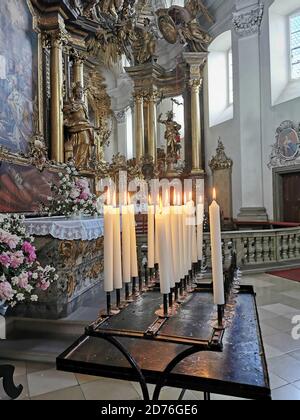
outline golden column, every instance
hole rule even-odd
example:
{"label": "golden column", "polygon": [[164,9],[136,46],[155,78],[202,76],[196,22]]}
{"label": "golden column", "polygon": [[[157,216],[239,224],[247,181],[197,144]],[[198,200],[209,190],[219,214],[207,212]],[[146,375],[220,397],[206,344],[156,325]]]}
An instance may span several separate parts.
{"label": "golden column", "polygon": [[51,91],[51,159],[62,164],[64,161],[64,146],[63,123],[63,45],[66,40],[66,32],[60,28],[50,33],[50,47],[51,51],[50,58],[50,69]]}
{"label": "golden column", "polygon": [[137,93],[134,95],[135,105],[135,133],[136,155],[136,159],[139,160],[143,157],[144,153],[144,112],[143,107],[144,101],[143,94],[141,93]]}
{"label": "golden column", "polygon": [[157,98],[157,93],[155,92],[151,92],[147,95],[148,109],[148,140],[147,138],[148,144],[148,155],[152,156],[154,164],[156,163],[157,159],[157,110],[156,106]]}
{"label": "golden column", "polygon": [[198,173],[203,171],[201,158],[202,156],[202,150],[201,127],[201,122],[200,99],[200,88],[202,84],[202,80],[196,79],[190,81],[191,95],[191,117],[192,139],[192,173]]}
{"label": "golden column", "polygon": [[208,53],[183,53],[183,58],[187,65],[186,68],[186,80],[191,92],[191,115],[190,119],[191,131],[191,139],[192,157],[191,161],[192,171],[192,175],[201,175],[204,171],[202,164],[203,157],[202,142],[201,112],[200,91],[202,85],[203,77],[202,72],[207,59]]}

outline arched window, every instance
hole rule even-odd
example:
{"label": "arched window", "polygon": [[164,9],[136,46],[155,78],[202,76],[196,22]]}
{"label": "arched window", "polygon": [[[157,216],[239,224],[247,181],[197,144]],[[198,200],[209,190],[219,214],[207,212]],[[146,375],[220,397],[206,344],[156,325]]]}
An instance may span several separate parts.
{"label": "arched window", "polygon": [[208,66],[209,113],[210,127],[220,124],[233,118],[234,87],[233,78],[233,65],[232,40],[231,31],[227,31],[216,38],[209,47]]}
{"label": "arched window", "polygon": [[300,97],[300,0],[292,0],[286,1],[278,0],[274,0],[269,10],[270,52],[272,99],[272,105],[274,106],[294,99]]}
{"label": "arched window", "polygon": [[289,19],[290,53],[290,59],[291,79],[293,80],[300,79],[300,10],[297,13],[290,16]]}

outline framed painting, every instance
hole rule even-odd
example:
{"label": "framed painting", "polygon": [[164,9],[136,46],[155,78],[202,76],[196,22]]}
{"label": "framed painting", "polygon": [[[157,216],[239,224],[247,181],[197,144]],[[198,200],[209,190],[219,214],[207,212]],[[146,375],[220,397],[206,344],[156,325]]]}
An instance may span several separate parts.
{"label": "framed painting", "polygon": [[37,122],[40,109],[39,102],[39,36],[33,29],[33,19],[30,1],[22,0],[1,0],[0,3],[0,145],[12,152],[23,154],[28,151],[28,143],[33,134],[37,131]]}
{"label": "framed painting", "polygon": [[0,162],[0,213],[8,213],[12,212],[21,213],[39,213],[41,204],[49,203],[47,199],[51,194],[51,183],[56,181],[58,177],[57,173],[49,170],[44,170],[41,174],[38,169],[32,166],[14,164],[6,162]]}
{"label": "framed painting", "polygon": [[300,144],[299,135],[293,122],[289,121],[284,121],[281,125],[277,131],[277,145],[278,151],[282,158],[287,161],[293,160],[297,157],[299,150]]}

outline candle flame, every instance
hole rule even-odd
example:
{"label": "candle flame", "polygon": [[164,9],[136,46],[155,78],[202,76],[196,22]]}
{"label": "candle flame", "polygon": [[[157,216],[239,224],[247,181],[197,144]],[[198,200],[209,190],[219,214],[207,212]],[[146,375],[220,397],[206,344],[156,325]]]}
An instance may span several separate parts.
{"label": "candle flame", "polygon": [[213,199],[215,202],[217,198],[216,189],[217,188],[213,188]]}

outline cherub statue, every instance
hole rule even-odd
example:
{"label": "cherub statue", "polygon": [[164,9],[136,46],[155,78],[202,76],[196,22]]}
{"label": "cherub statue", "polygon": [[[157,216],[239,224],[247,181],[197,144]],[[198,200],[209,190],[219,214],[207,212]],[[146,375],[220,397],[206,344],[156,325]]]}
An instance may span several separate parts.
{"label": "cherub statue", "polygon": [[[92,156],[92,151],[94,147],[95,138],[94,133],[94,129],[90,122],[87,108],[83,98],[84,92],[82,84],[79,82],[75,84],[73,91],[73,97],[64,107],[64,124],[68,133],[69,139],[65,146],[66,151],[69,153],[68,158],[73,157],[76,168],[80,170],[84,169],[88,169]],[[70,156],[70,149],[71,151],[73,156]]]}

